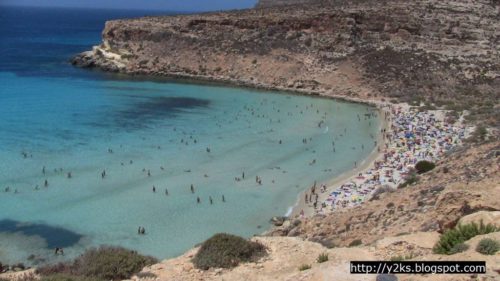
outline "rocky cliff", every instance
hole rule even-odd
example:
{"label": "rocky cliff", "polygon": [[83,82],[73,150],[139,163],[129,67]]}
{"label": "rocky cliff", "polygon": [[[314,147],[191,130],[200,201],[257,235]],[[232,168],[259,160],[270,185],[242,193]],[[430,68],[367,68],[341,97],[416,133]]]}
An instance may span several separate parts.
{"label": "rocky cliff", "polygon": [[297,5],[315,3],[321,2],[321,0],[259,0],[257,4],[256,3],[256,8],[266,8],[278,6],[293,5]]}
{"label": "rocky cliff", "polygon": [[[263,87],[302,91],[355,98],[397,99],[415,104],[424,103],[430,107],[442,107],[459,111],[467,109],[471,112],[469,119],[480,119],[498,125],[499,111],[494,101],[500,100],[500,8],[498,1],[482,0],[430,0],[408,1],[395,0],[379,1],[349,1],[331,0],[317,4],[281,6],[230,12],[193,15],[149,17],[127,20],[108,21],[102,35],[102,44],[76,57],[72,62],[78,65],[125,73],[177,77],[185,77]],[[281,1],[262,1],[259,5],[265,7],[267,3],[277,3]]]}
{"label": "rocky cliff", "polygon": [[310,8],[304,5],[316,5],[329,6],[333,7],[345,5],[351,5],[356,2],[377,2],[373,0],[259,0],[257,4],[256,3],[256,8],[267,8],[281,6],[303,5],[305,9]]}

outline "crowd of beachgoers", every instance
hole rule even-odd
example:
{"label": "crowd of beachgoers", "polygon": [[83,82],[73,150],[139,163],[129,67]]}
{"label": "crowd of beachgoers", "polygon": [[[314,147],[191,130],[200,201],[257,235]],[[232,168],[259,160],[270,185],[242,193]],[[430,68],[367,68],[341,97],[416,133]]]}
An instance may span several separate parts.
{"label": "crowd of beachgoers", "polygon": [[[387,126],[381,129],[382,142],[377,147],[378,157],[368,169],[358,173],[344,182],[328,187],[323,183],[318,189],[315,184],[305,195],[305,204],[313,208],[315,213],[326,213],[355,206],[370,198],[378,188],[397,188],[412,176],[415,171],[415,163],[424,160],[435,162],[454,147],[461,144],[468,133],[468,129],[462,122],[447,122],[443,111],[421,111],[406,105],[383,105],[381,110]],[[299,213],[304,216],[304,210]]]}

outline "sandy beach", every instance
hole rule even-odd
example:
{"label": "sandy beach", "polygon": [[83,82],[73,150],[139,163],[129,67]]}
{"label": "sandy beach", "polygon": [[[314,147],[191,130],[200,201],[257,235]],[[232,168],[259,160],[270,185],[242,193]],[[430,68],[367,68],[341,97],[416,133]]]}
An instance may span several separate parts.
{"label": "sandy beach", "polygon": [[470,131],[460,122],[453,124],[447,123],[444,111],[432,111],[420,112],[406,104],[391,105],[387,104],[378,104],[379,116],[381,122],[380,133],[377,138],[377,145],[369,156],[357,167],[336,177],[330,181],[316,184],[315,193],[310,187],[299,195],[290,215],[292,217],[309,217],[319,213],[326,213],[355,206],[370,198],[377,189],[383,186],[395,189],[411,174],[415,164],[420,160],[437,161],[443,154],[454,146],[460,144]]}
{"label": "sandy beach", "polygon": [[[318,193],[318,202],[324,202],[330,193],[334,191],[338,186],[357,176],[358,174],[366,171],[372,167],[374,162],[382,159],[383,155],[383,151],[377,148],[385,146],[385,141],[382,133],[377,135],[377,142],[379,145],[373,149],[369,156],[362,161],[357,167],[345,172],[325,183],[320,183],[316,185],[326,184],[326,191]],[[315,214],[315,209],[311,201],[306,204],[304,199],[306,193],[310,193],[310,188],[307,189],[299,194],[297,200],[290,213],[290,217],[295,217],[300,216],[303,210],[303,215],[307,217]],[[381,121],[379,131],[383,129],[389,129],[390,120],[384,118],[386,111],[377,103],[378,117]]]}

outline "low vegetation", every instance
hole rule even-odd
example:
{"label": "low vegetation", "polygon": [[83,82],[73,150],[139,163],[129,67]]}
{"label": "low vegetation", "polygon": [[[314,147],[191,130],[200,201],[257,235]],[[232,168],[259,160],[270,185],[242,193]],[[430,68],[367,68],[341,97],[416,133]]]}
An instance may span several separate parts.
{"label": "low vegetation", "polygon": [[415,169],[418,174],[422,174],[432,170],[436,167],[435,163],[429,161],[423,160],[418,162],[417,162],[415,166]]}
{"label": "low vegetation", "polygon": [[500,230],[495,225],[489,224],[485,225],[481,220],[480,224],[474,223],[467,224],[463,225],[459,225],[453,229],[448,230],[440,236],[440,240],[436,244],[433,249],[434,253],[439,254],[445,254],[447,255],[454,254],[454,247],[458,247],[457,245],[462,243],[476,236],[498,231]]}
{"label": "low vegetation", "polygon": [[485,239],[480,240],[476,248],[476,251],[482,254],[487,255],[493,255],[500,250],[500,243],[497,241],[493,239],[487,238],[483,238]]}
{"label": "low vegetation", "polygon": [[323,246],[329,249],[331,249],[337,247],[337,246],[333,240],[329,239],[320,239],[315,241],[319,243]]}
{"label": "low vegetation", "polygon": [[478,125],[475,129],[473,133],[471,135],[467,140],[468,142],[475,143],[481,143],[486,141],[487,139],[488,133],[487,128],[481,125]]}
{"label": "low vegetation", "polygon": [[222,234],[216,234],[204,242],[195,256],[192,261],[196,268],[206,270],[210,268],[231,268],[236,266],[242,262],[248,262],[265,254],[266,252],[265,248],[261,243],[250,241],[240,237],[228,234],[220,233]]}
{"label": "low vegetation", "polygon": [[299,267],[299,271],[303,271],[311,269],[311,265],[307,264],[304,264]]}
{"label": "low vegetation", "polygon": [[413,172],[406,178],[404,183],[402,183],[397,187],[400,188],[404,188],[406,187],[417,183],[419,179],[416,173]]}
{"label": "low vegetation", "polygon": [[454,254],[464,252],[468,250],[469,248],[470,247],[466,244],[464,243],[460,243],[455,245],[450,249],[450,254]]}
{"label": "low vegetation", "polygon": [[414,253],[412,251],[410,254],[406,255],[400,255],[394,256],[389,259],[392,261],[400,261],[409,260],[415,257]]}
{"label": "low vegetation", "polygon": [[317,261],[318,263],[322,263],[328,261],[329,259],[329,257],[327,253],[323,253],[318,256]]}
{"label": "low vegetation", "polygon": [[357,240],[353,240],[349,245],[349,247],[355,247],[361,245],[362,245],[362,240],[360,239],[355,239]]}
{"label": "low vegetation", "polygon": [[101,247],[97,249],[90,249],[72,262],[50,265],[38,268],[36,272],[42,276],[42,280],[47,281],[69,280],[82,281],[107,280],[118,280],[127,279],[139,272],[146,266],[153,264],[157,262],[155,258],[141,255],[134,251],[129,250],[117,247]]}

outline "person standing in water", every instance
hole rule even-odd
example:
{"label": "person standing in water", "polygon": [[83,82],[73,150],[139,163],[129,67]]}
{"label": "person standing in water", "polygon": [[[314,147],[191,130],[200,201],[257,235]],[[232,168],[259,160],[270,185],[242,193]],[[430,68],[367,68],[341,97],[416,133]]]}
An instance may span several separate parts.
{"label": "person standing in water", "polygon": [[195,194],[193,193],[195,193],[193,184],[192,183],[190,187],[191,193]]}

